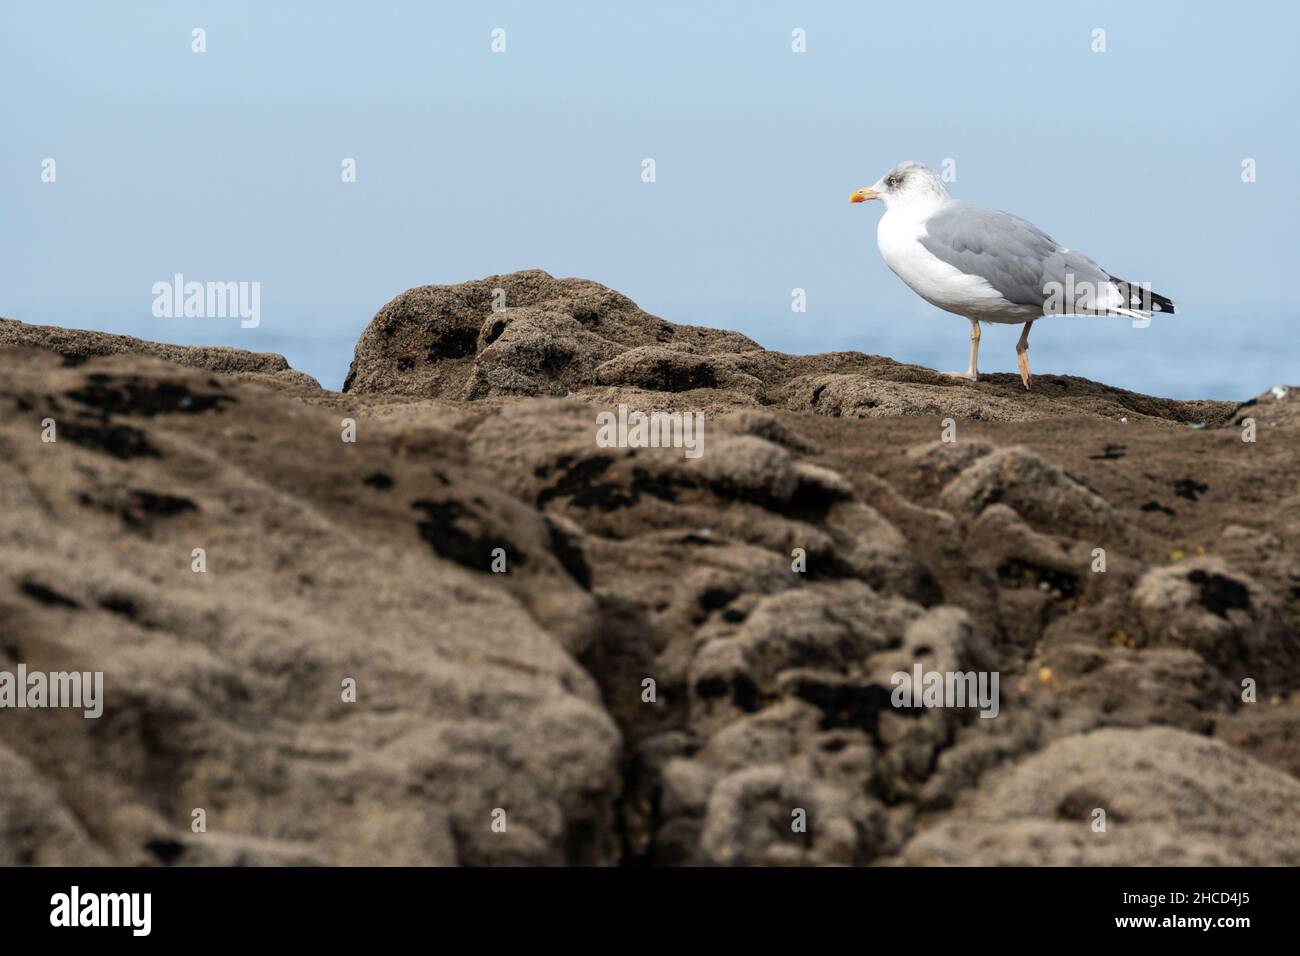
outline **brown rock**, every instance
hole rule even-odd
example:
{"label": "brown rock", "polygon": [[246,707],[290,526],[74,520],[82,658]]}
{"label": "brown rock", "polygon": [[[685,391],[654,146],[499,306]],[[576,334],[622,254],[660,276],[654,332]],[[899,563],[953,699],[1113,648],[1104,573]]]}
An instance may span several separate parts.
{"label": "brown rock", "polygon": [[278,354],[253,352],[225,347],[183,346],[148,341],[128,336],[28,324],[0,317],[0,347],[20,347],[45,349],[62,355],[66,365],[78,365],[93,357],[118,354],[146,355],[192,368],[207,369],[240,376],[257,376],[270,383],[283,383],[302,387],[319,388],[319,383],[311,376],[291,368],[285,358]]}
{"label": "brown rock", "polygon": [[857,353],[796,356],[765,350],[740,333],[675,324],[646,313],[620,293],[583,279],[557,279],[536,269],[448,286],[423,286],[403,293],[379,311],[358,342],[344,392],[479,400],[497,396],[563,396],[574,393],[607,404],[612,391],[662,393],[698,407],[722,408],[761,404],[834,417],[950,416],[971,421],[1019,422],[1084,415],[1115,421],[1125,418],[1182,423],[1226,423],[1235,410],[1231,403],[1167,401],[1103,386],[1083,379],[1039,376],[1035,391],[1026,396],[1017,376],[995,375],[972,384],[920,368]]}
{"label": "brown rock", "polygon": [[[108,356],[95,333],[61,332],[38,341],[73,357],[0,349],[0,671],[18,662],[104,670],[108,699],[99,722],[64,711],[1,710],[0,862],[241,864],[442,863],[857,864],[875,862],[1292,862],[1295,777],[1275,773],[1256,785],[1247,753],[1290,773],[1300,624],[1300,513],[1288,392],[1243,404],[1166,401],[1074,378],[991,375],[974,385],[857,352],[784,356],[731,332],[671,325],[598,284],[530,272],[404,293],[383,309],[359,342],[346,394],[326,393],[269,357],[121,340]],[[998,717],[952,708],[894,708],[891,676],[920,662],[927,669],[1000,675]],[[598,445],[596,414],[618,407],[704,415],[703,452]],[[1093,792],[1107,802],[1114,840],[1098,843],[1079,810]],[[1193,802],[1260,805],[1218,829]],[[1241,678],[1257,679],[1259,704],[1241,701]],[[357,679],[357,703],[340,700],[342,678]],[[207,549],[207,573],[190,571],[193,548]],[[189,830],[195,807],[208,813],[206,834]],[[1256,417],[1256,442],[1240,441],[1245,416]],[[58,443],[41,442],[44,419],[56,421]],[[345,418],[356,422],[356,443],[339,441]],[[959,442],[937,441],[951,416]]]}
{"label": "brown rock", "polygon": [[[297,860],[339,864],[606,863],[617,858],[612,809],[618,783],[619,734],[601,706],[593,683],[564,649],[580,649],[594,606],[553,537],[563,530],[466,467],[434,454],[397,451],[362,415],[356,445],[341,442],[340,416],[248,382],[146,358],[120,354],[69,367],[47,352],[1,352],[0,458],[0,666],[104,672],[104,712],[98,721],[64,710],[0,710],[9,764],[30,767],[0,792],[0,829],[19,828],[22,837],[3,841],[17,863],[271,862]],[[511,570],[498,576],[489,567],[491,545],[505,549]],[[207,833],[190,831],[194,809],[207,812]],[[42,443],[42,420],[56,421],[58,441]],[[505,834],[490,828],[497,808],[508,814]],[[191,570],[196,547],[205,551],[206,572]],[[356,703],[342,700],[345,680],[356,681]]]}
{"label": "brown rock", "polygon": [[[904,859],[912,865],[1227,865],[1296,864],[1300,859],[1300,836],[1292,824],[1300,796],[1300,782],[1253,760],[1214,740],[1165,727],[1139,730],[1104,730],[1060,740],[981,787],[953,818],[921,833],[905,848]],[[1105,832],[1093,826],[1104,810]]]}

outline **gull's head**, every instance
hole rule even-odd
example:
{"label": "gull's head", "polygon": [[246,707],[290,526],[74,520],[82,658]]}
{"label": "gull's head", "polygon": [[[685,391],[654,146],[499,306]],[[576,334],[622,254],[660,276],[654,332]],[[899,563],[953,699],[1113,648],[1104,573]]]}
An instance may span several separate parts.
{"label": "gull's head", "polygon": [[939,174],[919,163],[912,161],[906,161],[894,167],[872,186],[859,189],[851,194],[850,201],[856,203],[877,199],[881,200],[887,208],[912,204],[941,202],[949,197],[948,191]]}

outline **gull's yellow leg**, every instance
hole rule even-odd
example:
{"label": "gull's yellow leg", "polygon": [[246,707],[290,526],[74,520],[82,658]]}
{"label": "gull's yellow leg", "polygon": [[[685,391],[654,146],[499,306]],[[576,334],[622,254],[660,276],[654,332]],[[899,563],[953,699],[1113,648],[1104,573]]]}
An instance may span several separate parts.
{"label": "gull's yellow leg", "polygon": [[971,320],[971,341],[969,365],[966,372],[943,372],[942,375],[965,379],[969,381],[978,381],[977,360],[979,342],[981,333],[978,321]]}
{"label": "gull's yellow leg", "polygon": [[1019,340],[1016,346],[1019,370],[1025,388],[1029,390],[1031,383],[1031,375],[1027,355],[1028,347],[1028,336],[1033,323],[1033,319],[1025,323]]}
{"label": "gull's yellow leg", "polygon": [[979,321],[971,321],[971,340],[969,364],[966,377],[972,381],[978,380],[977,363],[977,357],[981,333]]}

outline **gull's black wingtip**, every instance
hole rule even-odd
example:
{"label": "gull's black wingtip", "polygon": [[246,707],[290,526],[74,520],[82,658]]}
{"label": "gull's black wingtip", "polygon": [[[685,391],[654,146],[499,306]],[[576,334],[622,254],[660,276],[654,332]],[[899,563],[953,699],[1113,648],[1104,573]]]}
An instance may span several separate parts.
{"label": "gull's black wingtip", "polygon": [[1126,298],[1130,307],[1141,311],[1154,312],[1165,314],[1177,314],[1176,304],[1169,298],[1141,285],[1107,274],[1109,278]]}

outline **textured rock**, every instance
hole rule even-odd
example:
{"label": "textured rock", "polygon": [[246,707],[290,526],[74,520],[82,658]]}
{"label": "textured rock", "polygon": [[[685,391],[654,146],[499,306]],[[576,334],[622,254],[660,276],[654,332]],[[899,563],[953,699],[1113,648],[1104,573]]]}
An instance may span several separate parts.
{"label": "textured rock", "polygon": [[992,504],[1006,504],[1030,522],[1047,528],[1063,527],[1073,531],[1083,528],[1106,527],[1114,521],[1107,501],[1061,470],[1027,449],[1012,447],[981,456],[963,470],[942,492],[938,503],[949,510],[977,516]]}
{"label": "textured rock", "polygon": [[[1300,860],[1300,833],[1293,824],[1300,801],[1300,781],[1248,758],[1219,742],[1165,727],[1140,730],[1108,730],[1062,739],[981,787],[953,818],[919,834],[907,847],[904,860],[914,865],[1296,865]],[[1097,810],[1104,811],[1104,832],[1094,828]]]}
{"label": "textured rock", "polygon": [[[564,648],[580,649],[592,599],[564,566],[543,516],[441,455],[399,453],[361,423],[356,445],[342,443],[339,417],[247,383],[149,359],[120,355],[68,367],[47,352],[4,355],[0,529],[0,670],[18,664],[104,672],[105,712],[98,721],[55,710],[0,710],[7,761],[26,760],[38,775],[0,801],[0,826],[23,834],[5,850],[19,862],[112,863],[307,860],[339,864],[612,862],[618,853],[613,821],[619,738],[589,679]],[[512,568],[504,589],[490,570],[490,545],[504,548]],[[206,810],[208,833],[189,831],[194,808]],[[43,444],[40,422],[54,418],[59,440]],[[506,834],[490,829],[496,807],[509,815]],[[191,570],[194,548],[206,549],[206,573]],[[356,680],[356,703],[341,700],[345,679]]]}
{"label": "textured rock", "polygon": [[756,766],[727,775],[712,789],[701,841],[702,859],[714,865],[801,865],[850,864],[871,858],[857,851],[860,843],[879,843],[876,833],[883,830],[883,816],[878,806],[864,799],[851,800],[845,792],[779,766]]}
{"label": "textured rock", "polygon": [[1153,645],[1188,646],[1239,682],[1247,677],[1263,683],[1267,693],[1294,686],[1300,673],[1300,641],[1283,619],[1281,602],[1252,578],[1218,558],[1203,557],[1148,571],[1134,588],[1133,599],[1146,640]]}
{"label": "textured rock", "polygon": [[359,340],[343,391],[451,399],[577,394],[607,404],[614,393],[632,391],[688,396],[697,406],[740,407],[758,404],[835,417],[951,416],[969,421],[1031,421],[1049,417],[1088,417],[1224,424],[1236,409],[1225,402],[1175,402],[1109,388],[1079,378],[1037,376],[1035,392],[1026,397],[1016,375],[991,375],[972,385],[925,369],[859,353],[795,356],[766,350],[739,333],[674,324],[642,311],[628,298],[588,280],[554,278],[540,270],[530,270],[449,286],[424,286],[402,293],[378,312]]}
{"label": "textured rock", "polygon": [[241,376],[262,377],[270,382],[309,387],[320,387],[315,379],[305,373],[292,369],[283,356],[272,353],[260,353],[225,347],[183,346],[147,341],[128,336],[28,324],[0,317],[0,347],[24,347],[50,350],[62,355],[66,364],[77,365],[92,357],[119,354],[145,355],[193,368],[207,369]]}
{"label": "textured rock", "polygon": [[[576,386],[595,382],[597,366],[639,347],[658,346],[659,363],[649,363],[662,376],[654,381],[673,391],[689,386],[688,356],[758,348],[755,343],[736,333],[674,325],[640,311],[631,300],[591,281],[553,278],[538,269],[451,286],[425,286],[407,291],[382,308],[361,338],[343,390],[451,398],[480,398],[493,395],[563,395]],[[633,377],[635,360],[624,365]]]}
{"label": "textured rock", "polygon": [[[346,393],[326,393],[270,356],[169,346],[1,323],[0,334],[60,351],[0,350],[0,671],[18,663],[105,670],[106,713],[96,722],[62,711],[0,711],[0,863],[569,863],[811,865],[892,862],[1294,862],[1300,510],[1293,472],[1300,427],[1286,390],[1241,404],[1165,401],[1073,378],[994,375],[973,385],[872,355],[771,353],[737,333],[668,324],[600,285],[532,272],[404,293],[383,309],[359,341]],[[893,674],[924,669],[1000,676],[998,712],[893,706]],[[598,414],[618,408],[703,415],[702,452],[598,443]],[[1109,843],[1091,832],[1083,804],[1094,796],[1108,807]],[[339,699],[344,677],[358,680],[356,704]],[[207,549],[207,573],[190,571],[193,548]],[[190,831],[191,811],[207,810],[208,832]],[[1257,441],[1241,442],[1243,418],[1256,418]],[[56,420],[58,443],[40,441],[45,418]],[[340,441],[345,419],[355,422],[357,442]]]}

